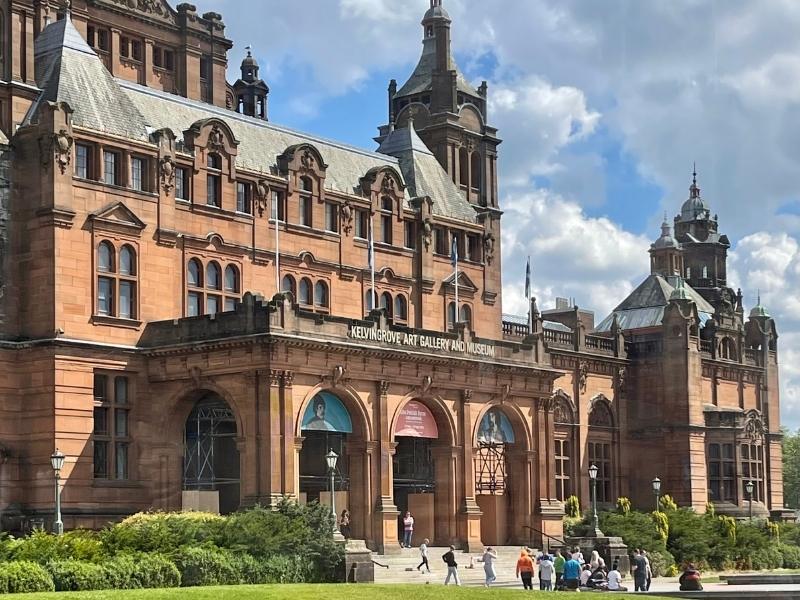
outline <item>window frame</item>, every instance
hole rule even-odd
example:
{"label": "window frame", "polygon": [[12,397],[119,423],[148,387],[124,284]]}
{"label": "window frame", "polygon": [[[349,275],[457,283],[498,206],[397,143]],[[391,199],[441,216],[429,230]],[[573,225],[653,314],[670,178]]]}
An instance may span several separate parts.
{"label": "window frame", "polygon": [[253,215],[253,204],[252,200],[253,194],[253,186],[251,182],[245,181],[237,181],[236,190],[237,203],[236,204],[236,212],[242,214]]}
{"label": "window frame", "polygon": [[[131,391],[133,378],[129,372],[99,372],[93,373],[93,430],[92,434],[93,454],[92,474],[95,481],[131,481],[131,450],[133,443],[131,414],[133,409],[132,399],[134,395]],[[98,463],[98,448],[103,448],[104,468],[100,469]],[[99,432],[96,421],[98,412],[103,415],[104,428]],[[124,399],[119,386],[124,381]],[[124,447],[124,464],[119,462]],[[98,390],[103,393],[98,396]]]}
{"label": "window frame", "polygon": [[[92,167],[93,145],[80,142],[75,144],[75,163],[73,173],[75,177],[88,180],[92,178]],[[81,159],[81,151],[85,151],[85,156],[83,162]]]}
{"label": "window frame", "polygon": [[[148,178],[148,158],[138,155],[131,155],[130,159],[131,177],[130,188],[136,191],[145,192],[149,191]],[[137,172],[137,164],[138,166],[138,175]]]}
{"label": "window frame", "polygon": [[[120,187],[121,174],[120,170],[121,160],[121,153],[118,151],[105,148],[103,150],[103,183]],[[109,158],[113,159],[110,163],[113,168],[109,171]],[[112,172],[111,180],[109,180],[109,172]]]}
{"label": "window frame", "polygon": [[206,162],[206,206],[219,209],[222,209],[222,157],[214,153],[209,153]]}
{"label": "window frame", "polygon": [[182,166],[176,166],[175,200],[186,202],[191,202],[191,179],[189,173],[189,168]]}
{"label": "window frame", "polygon": [[[228,262],[215,258],[204,259],[198,256],[192,256],[186,262],[184,268],[184,296],[185,300],[184,317],[196,317],[234,311],[241,301],[242,273],[241,265],[234,262]],[[233,269],[236,279],[236,289],[228,289],[227,282],[227,276],[229,269]],[[217,273],[217,283],[212,285],[210,274],[213,269]],[[197,271],[198,276],[193,282],[191,275],[193,266]],[[212,311],[212,305],[217,308]]]}
{"label": "window frame", "polygon": [[[138,322],[140,317],[138,296],[139,285],[138,249],[135,244],[129,241],[121,241],[116,243],[104,237],[95,245],[95,296],[92,313],[95,317],[119,319],[125,321]],[[110,249],[110,265],[108,269],[104,268],[101,258],[102,248]],[[123,252],[130,253],[130,268],[128,273],[122,273],[122,260]],[[127,309],[123,315],[123,298],[127,298]],[[123,290],[127,288],[128,292],[123,295]]]}

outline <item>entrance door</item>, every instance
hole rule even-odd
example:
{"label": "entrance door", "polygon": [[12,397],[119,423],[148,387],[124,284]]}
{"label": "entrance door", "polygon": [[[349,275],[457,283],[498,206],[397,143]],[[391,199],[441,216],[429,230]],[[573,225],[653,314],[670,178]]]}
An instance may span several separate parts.
{"label": "entrance door", "polygon": [[492,545],[505,545],[509,539],[509,530],[511,498],[511,482],[506,456],[507,447],[515,441],[513,429],[507,417],[498,408],[492,408],[482,418],[478,432],[478,451],[475,460],[475,470],[476,500],[482,512],[481,521],[481,536],[483,544]]}

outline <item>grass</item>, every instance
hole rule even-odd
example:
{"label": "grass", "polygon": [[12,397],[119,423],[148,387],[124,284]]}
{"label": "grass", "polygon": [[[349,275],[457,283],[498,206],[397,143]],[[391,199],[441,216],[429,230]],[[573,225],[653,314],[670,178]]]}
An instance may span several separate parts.
{"label": "grass", "polygon": [[[521,598],[519,589],[494,589],[445,587],[441,585],[304,585],[262,585],[134,590],[117,591],[113,590],[90,592],[67,592],[12,595],[8,598],[18,597],[27,600],[145,600],[317,600],[321,598],[328,600],[373,600],[377,598],[384,600],[440,600],[470,600],[490,598],[504,599]],[[535,592],[526,592],[524,598],[532,600],[554,600],[552,592]],[[584,598],[587,594],[559,593],[556,597],[562,600]],[[630,596],[623,594],[602,593],[602,600],[620,600]],[[658,598],[649,594],[648,598]]]}

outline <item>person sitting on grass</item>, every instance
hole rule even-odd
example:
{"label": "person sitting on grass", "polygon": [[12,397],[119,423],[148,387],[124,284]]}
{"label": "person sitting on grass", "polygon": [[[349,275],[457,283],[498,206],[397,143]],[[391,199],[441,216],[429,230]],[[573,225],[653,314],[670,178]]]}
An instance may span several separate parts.
{"label": "person sitting on grass", "polygon": [[679,591],[702,591],[703,589],[700,579],[700,573],[691,562],[685,568],[679,579]]}
{"label": "person sitting on grass", "polygon": [[583,567],[580,578],[580,587],[586,587],[590,578],[591,578],[592,572],[589,564],[584,564]]}
{"label": "person sitting on grass", "polygon": [[604,566],[598,566],[592,573],[587,583],[587,587],[594,589],[606,589],[607,585],[605,569]]}
{"label": "person sitting on grass", "polygon": [[615,561],[612,566],[612,570],[608,573],[607,589],[610,591],[627,591],[626,587],[620,585],[621,579],[622,581],[622,576],[618,569],[618,562]]}

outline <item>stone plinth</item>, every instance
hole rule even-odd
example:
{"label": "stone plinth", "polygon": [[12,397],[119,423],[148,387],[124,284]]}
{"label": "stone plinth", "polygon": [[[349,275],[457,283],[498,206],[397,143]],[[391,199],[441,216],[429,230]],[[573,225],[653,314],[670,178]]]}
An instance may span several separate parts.
{"label": "stone plinth", "polygon": [[566,538],[567,546],[567,551],[571,548],[578,547],[583,553],[584,559],[588,561],[592,551],[597,550],[599,554],[606,562],[606,566],[610,569],[616,560],[618,563],[618,570],[623,574],[630,574],[630,562],[627,547],[623,542],[622,538],[616,537],[603,536],[601,537],[572,537]]}
{"label": "stone plinth", "polygon": [[368,549],[364,540],[348,540],[345,544],[345,575],[344,580],[349,583],[374,583],[374,565],[372,561],[372,552]]}

